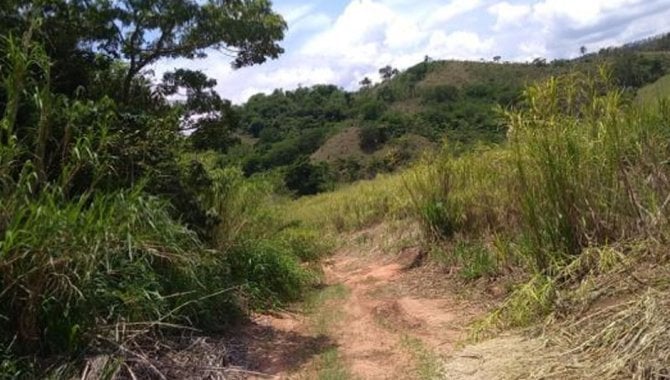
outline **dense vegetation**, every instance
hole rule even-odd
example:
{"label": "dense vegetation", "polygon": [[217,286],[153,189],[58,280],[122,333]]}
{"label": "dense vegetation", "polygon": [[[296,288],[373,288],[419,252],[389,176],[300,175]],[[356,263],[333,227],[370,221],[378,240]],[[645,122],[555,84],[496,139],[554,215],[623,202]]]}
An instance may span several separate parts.
{"label": "dense vegetation", "polygon": [[[279,89],[268,95],[260,94],[251,97],[247,103],[233,108],[235,123],[231,124],[241,139],[227,139],[219,142],[214,139],[205,147],[194,144],[197,148],[214,150],[224,153],[220,161],[223,165],[233,163],[242,166],[246,175],[273,170],[285,177],[287,187],[299,195],[312,194],[331,189],[335,184],[373,177],[378,173],[390,172],[406,166],[420,157],[420,152],[439,145],[447,137],[455,150],[466,151],[478,143],[497,144],[505,139],[506,127],[497,109],[518,106],[523,100],[523,89],[532,82],[575,71],[596,73],[602,65],[610,66],[614,83],[626,90],[626,96],[633,96],[637,89],[655,81],[667,72],[670,60],[665,53],[652,54],[648,51],[664,52],[663,37],[627,47],[607,49],[572,60],[558,60],[548,63],[543,58],[527,63],[474,62],[436,61],[429,58],[403,72],[387,67],[380,69],[381,82],[375,85],[367,78],[361,82],[361,91],[351,93],[331,85],[320,85],[288,91]],[[297,175],[310,179],[303,185],[294,179]]]}
{"label": "dense vegetation", "polygon": [[496,146],[480,146],[468,152],[454,151],[450,145],[403,172],[351,185],[335,192],[300,199],[290,208],[292,216],[322,230],[340,233],[382,223],[405,230],[411,221],[418,221],[424,237],[424,247],[432,259],[456,273],[463,285],[482,286],[481,279],[511,284],[505,299],[491,314],[474,325],[471,333],[475,339],[506,329],[532,325],[549,316],[543,329],[552,344],[559,347],[561,355],[538,353],[536,368],[526,368],[529,379],[544,373],[564,378],[652,378],[667,371],[667,306],[670,299],[667,252],[669,183],[667,162],[670,128],[668,93],[642,106],[633,102],[604,69],[597,77],[579,73],[556,77],[527,88],[522,105],[502,115],[508,128],[508,141]]}
{"label": "dense vegetation", "polygon": [[[0,378],[41,377],[46,370],[58,378],[70,376],[60,360],[37,361],[34,357],[72,358],[83,352],[100,351],[127,355],[128,344],[149,334],[166,333],[188,327],[207,331],[220,329],[249,309],[266,308],[297,299],[317,275],[303,264],[325,251],[322,240],[317,244],[313,234],[295,225],[287,225],[275,210],[276,195],[284,192],[282,182],[270,176],[245,177],[240,169],[209,166],[187,157],[192,145],[198,148],[200,140],[225,141],[232,114],[230,105],[211,89],[216,83],[199,73],[181,69],[167,74],[157,86],[142,72],[146,67],[162,57],[201,57],[208,48],[224,48],[234,53],[233,66],[260,63],[282,52],[278,44],[286,25],[265,0],[237,2],[23,1],[4,2],[0,17],[0,227]],[[166,97],[177,92],[187,94],[184,102],[170,103]],[[189,140],[182,132],[187,129],[193,131]]]}

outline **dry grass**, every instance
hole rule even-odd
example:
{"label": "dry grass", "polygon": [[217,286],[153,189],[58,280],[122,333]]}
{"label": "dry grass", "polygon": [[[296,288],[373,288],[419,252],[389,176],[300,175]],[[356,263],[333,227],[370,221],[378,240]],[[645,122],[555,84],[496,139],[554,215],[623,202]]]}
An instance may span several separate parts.
{"label": "dry grass", "polygon": [[356,127],[351,127],[345,129],[328,139],[316,152],[312,154],[311,158],[316,161],[322,161],[331,162],[341,158],[359,158],[357,159],[363,158],[365,154],[360,147],[360,128]]}
{"label": "dry grass", "polygon": [[468,66],[470,65],[477,64],[475,62],[457,61],[443,61],[436,68],[432,69],[420,84],[420,86],[425,87],[448,84],[460,87],[469,84],[472,80]]}
{"label": "dry grass", "polygon": [[538,378],[582,379],[587,378],[626,379],[661,379],[670,377],[670,314],[670,292],[649,289],[642,294],[630,300],[622,301],[593,313],[579,320],[565,323],[557,336],[553,336],[551,340],[565,351],[555,356],[543,359],[544,364],[531,377]]}

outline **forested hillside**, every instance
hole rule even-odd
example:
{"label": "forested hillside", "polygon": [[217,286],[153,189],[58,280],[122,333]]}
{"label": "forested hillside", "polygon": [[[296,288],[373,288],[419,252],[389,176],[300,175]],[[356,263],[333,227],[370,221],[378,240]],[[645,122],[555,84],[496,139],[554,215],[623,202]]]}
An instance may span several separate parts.
{"label": "forested hillside", "polygon": [[[196,136],[193,143],[197,148],[217,150],[225,154],[221,162],[240,164],[247,175],[276,169],[284,175],[289,189],[301,195],[325,191],[340,183],[373,177],[378,173],[390,172],[406,166],[420,157],[422,152],[437,147],[445,137],[464,151],[477,144],[499,143],[505,139],[506,129],[497,109],[519,106],[526,86],[537,81],[569,72],[596,72],[602,67],[609,67],[614,82],[626,89],[627,96],[634,96],[637,89],[656,80],[665,74],[670,66],[667,35],[619,48],[607,49],[572,60],[558,60],[551,62],[539,58],[529,63],[501,62],[500,56],[489,62],[439,61],[426,57],[424,61],[402,72],[388,66],[379,69],[380,81],[373,85],[371,78],[362,78],[360,91],[348,92],[332,85],[321,85],[289,91],[279,89],[268,95],[260,94],[253,96],[244,104],[232,109],[236,116],[231,127],[237,130],[238,139],[211,140],[204,146]],[[296,176],[310,178],[306,182],[294,180]]]}

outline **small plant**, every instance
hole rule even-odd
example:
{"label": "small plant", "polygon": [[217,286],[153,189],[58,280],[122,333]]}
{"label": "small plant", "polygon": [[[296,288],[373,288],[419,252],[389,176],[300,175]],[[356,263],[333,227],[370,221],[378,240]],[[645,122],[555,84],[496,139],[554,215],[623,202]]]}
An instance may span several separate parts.
{"label": "small plant", "polygon": [[407,352],[413,357],[415,364],[415,371],[414,375],[419,379],[426,380],[430,380],[440,378],[442,374],[442,363],[440,357],[429,349],[417,338],[410,336],[404,335],[400,343]]}
{"label": "small plant", "polygon": [[321,354],[318,360],[318,371],[317,378],[320,380],[348,380],[352,379],[352,375],[346,366],[343,362],[340,354],[335,347]]}
{"label": "small plant", "polygon": [[480,243],[473,243],[459,242],[454,249],[454,255],[458,263],[461,267],[458,273],[466,280],[473,280],[482,277],[495,274],[498,266],[495,258],[489,250],[485,246]]}

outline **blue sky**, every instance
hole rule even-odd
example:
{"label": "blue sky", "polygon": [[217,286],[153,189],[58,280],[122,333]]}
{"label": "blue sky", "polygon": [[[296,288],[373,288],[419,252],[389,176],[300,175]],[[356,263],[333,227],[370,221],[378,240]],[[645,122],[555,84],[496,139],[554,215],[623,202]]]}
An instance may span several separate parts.
{"label": "blue sky", "polygon": [[360,80],[366,76],[377,80],[377,69],[388,64],[403,69],[419,62],[427,55],[437,59],[490,59],[497,54],[510,61],[528,61],[538,57],[553,58],[569,58],[578,55],[580,46],[585,46],[591,51],[670,31],[670,0],[364,0],[274,0],[274,9],[282,14],[288,23],[289,29],[283,44],[287,52],[277,60],[256,66],[232,71],[229,58],[215,52],[205,59],[193,61],[181,60],[162,61],[154,67],[157,73],[179,67],[200,69],[218,81],[217,91],[238,104],[257,92],[269,92],[277,88],[290,89],[322,83],[335,84],[349,90],[356,89]]}

